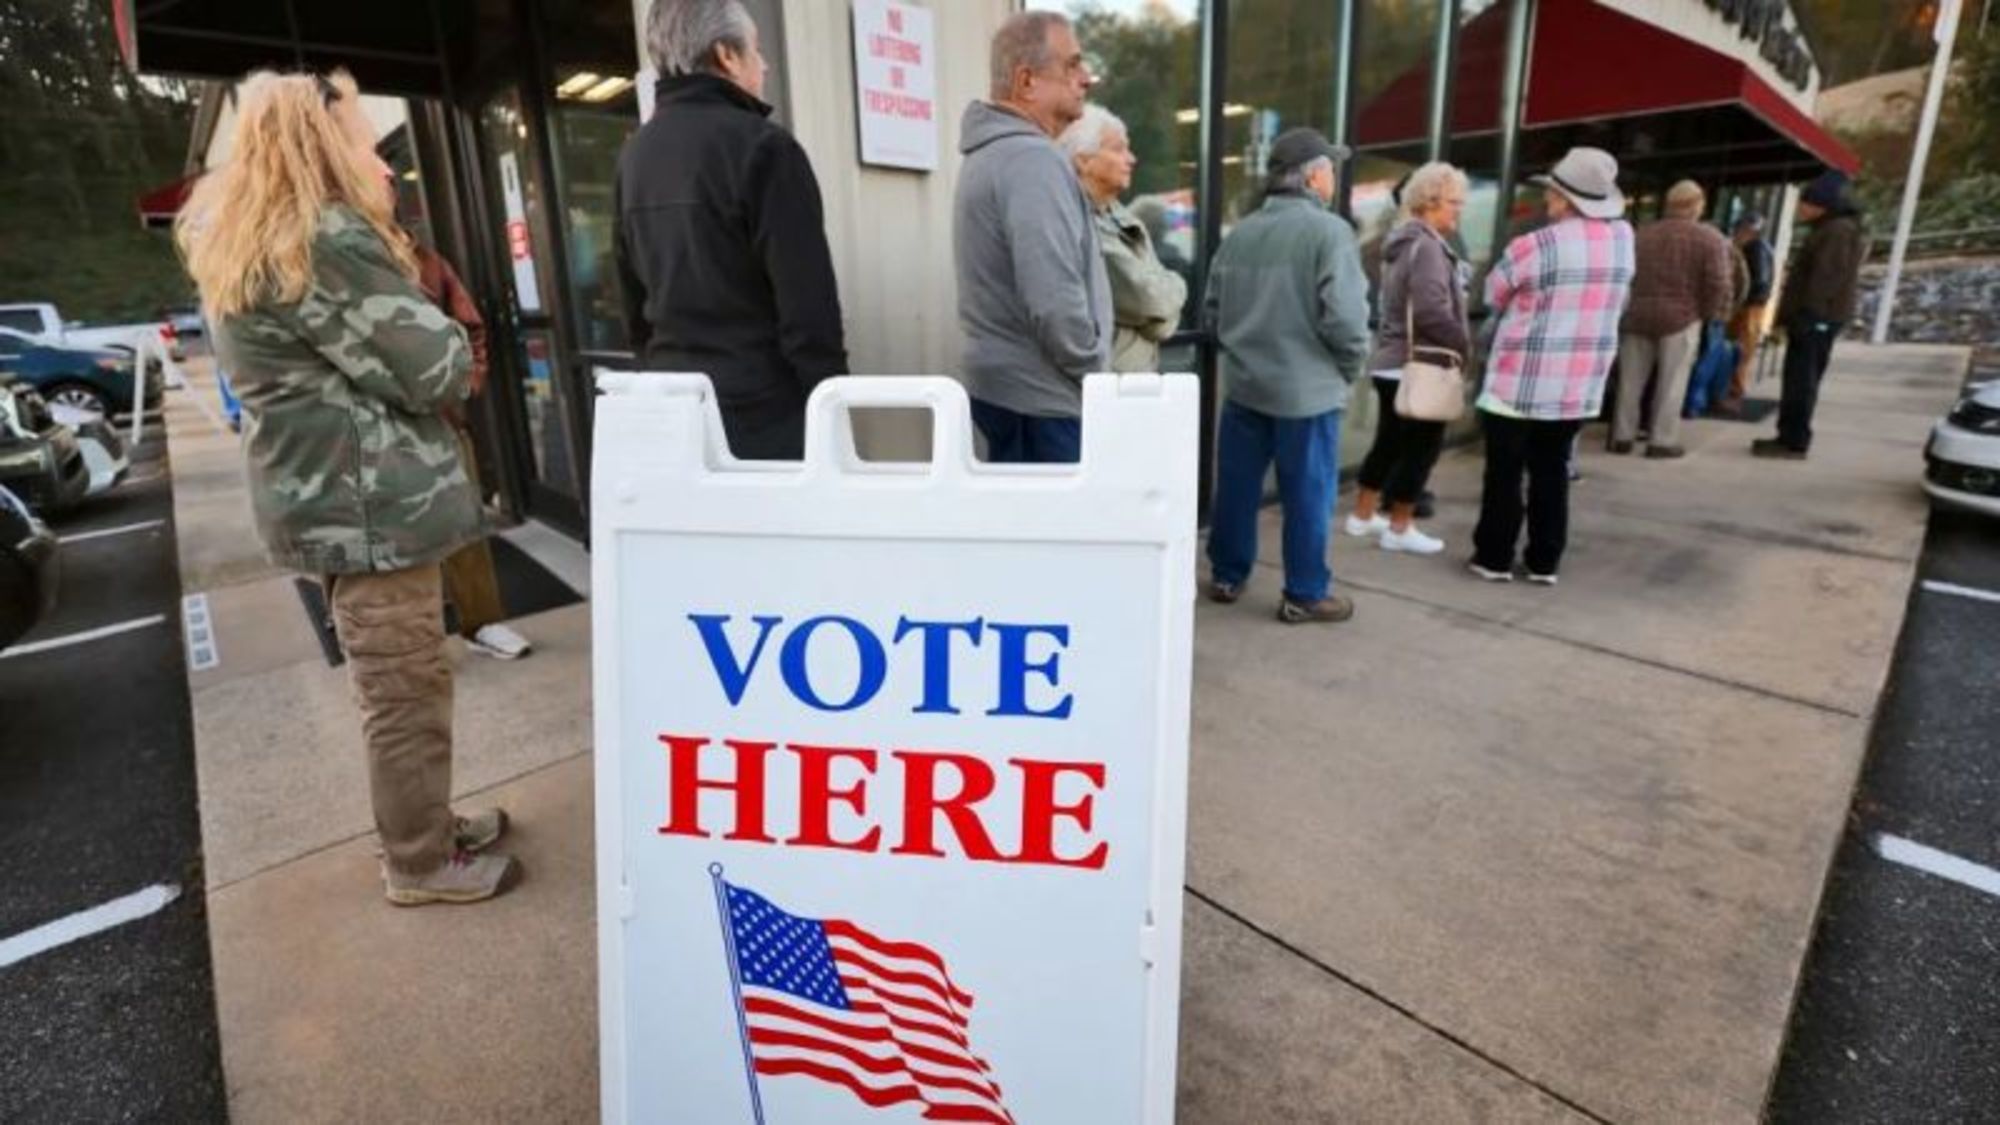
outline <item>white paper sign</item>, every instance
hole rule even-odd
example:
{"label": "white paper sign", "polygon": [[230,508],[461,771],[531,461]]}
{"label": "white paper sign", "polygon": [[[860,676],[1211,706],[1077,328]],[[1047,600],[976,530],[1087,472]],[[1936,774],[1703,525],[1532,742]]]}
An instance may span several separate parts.
{"label": "white paper sign", "polygon": [[855,0],[853,9],[856,92],[862,163],[927,171],[937,168],[939,139],[935,90],[936,63],[931,12],[925,8],[889,0]]}
{"label": "white paper sign", "polygon": [[499,162],[506,218],[505,232],[519,309],[525,313],[539,312],[541,308],[538,279],[533,256],[532,242],[524,204],[524,197],[516,154],[510,151],[499,154]]}
{"label": "white paper sign", "polygon": [[[1198,386],[1192,376],[1091,376],[1086,382],[1081,466],[996,466],[973,461],[968,398],[947,378],[841,378],[822,383],[809,401],[805,463],[740,463],[727,456],[713,390],[702,375],[602,374],[592,504],[602,1111],[606,1122],[801,1125],[958,1121],[1168,1125],[1173,1120],[1192,641]],[[935,457],[928,465],[862,462],[854,451],[847,411],[856,406],[930,409]]]}

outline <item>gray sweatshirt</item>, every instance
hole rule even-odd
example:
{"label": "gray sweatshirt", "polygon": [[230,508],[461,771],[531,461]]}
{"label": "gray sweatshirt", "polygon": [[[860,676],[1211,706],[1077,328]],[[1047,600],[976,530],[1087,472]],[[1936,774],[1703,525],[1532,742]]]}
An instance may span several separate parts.
{"label": "gray sweatshirt", "polygon": [[1109,370],[1110,343],[1114,326],[1110,290],[1089,203],[1067,159],[1035,123],[984,102],[972,102],[964,114],[960,147],[965,159],[955,197],[953,236],[960,324],[965,336],[964,377],[972,397],[1025,415],[1075,418],[1081,414],[1081,380],[1085,374]]}
{"label": "gray sweatshirt", "polygon": [[1238,223],[1216,253],[1204,297],[1203,320],[1220,345],[1223,392],[1230,402],[1278,418],[1310,417],[1346,407],[1351,384],[1360,376],[1369,353],[1367,285],[1352,227],[1311,196],[1284,192],[1267,197],[1261,208]]}

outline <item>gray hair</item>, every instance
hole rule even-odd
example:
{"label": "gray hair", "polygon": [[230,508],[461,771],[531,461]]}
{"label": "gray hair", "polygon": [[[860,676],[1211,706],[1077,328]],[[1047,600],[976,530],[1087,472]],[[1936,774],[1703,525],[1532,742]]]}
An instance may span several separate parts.
{"label": "gray hair", "polygon": [[1127,130],[1121,119],[1100,105],[1093,103],[1086,105],[1080,118],[1066,128],[1057,140],[1058,145],[1072,161],[1094,155],[1101,150],[1105,137],[1114,129],[1123,132]]}
{"label": "gray hair", "polygon": [[1401,215],[1405,218],[1415,218],[1424,211],[1442,202],[1449,193],[1455,189],[1462,193],[1469,191],[1469,179],[1460,169],[1446,162],[1439,161],[1424,164],[1412,173],[1402,188]]}
{"label": "gray hair", "polygon": [[1267,192],[1272,193],[1305,191],[1314,172],[1323,166],[1330,169],[1334,166],[1332,160],[1324,156],[1319,156],[1302,165],[1274,170],[1268,178]]}
{"label": "gray hair", "polygon": [[1003,102],[1012,95],[1014,76],[1021,67],[1038,73],[1054,61],[1048,42],[1051,29],[1071,26],[1067,16],[1052,11],[1030,11],[1016,14],[1006,20],[992,38],[990,52],[990,99]]}
{"label": "gray hair", "polygon": [[646,22],[645,43],[653,66],[662,77],[716,72],[718,65],[717,47],[726,45],[736,52],[747,52],[756,24],[740,0],[653,0]]}

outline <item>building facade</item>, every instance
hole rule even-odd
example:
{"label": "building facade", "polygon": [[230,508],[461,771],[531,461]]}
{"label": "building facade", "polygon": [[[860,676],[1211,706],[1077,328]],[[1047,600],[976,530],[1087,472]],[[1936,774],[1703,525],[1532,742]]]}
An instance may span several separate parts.
{"label": "building facade", "polygon": [[[1572,144],[1596,144],[1621,157],[1638,218],[1647,216],[1671,181],[1688,176],[1708,185],[1718,223],[1751,206],[1779,216],[1778,239],[1789,237],[1789,184],[1855,162],[1811,118],[1820,79],[1809,32],[1785,0],[1028,0],[1071,13],[1100,82],[1094,96],[1125,120],[1139,161],[1132,198],[1168,262],[1198,287],[1219,239],[1258,201],[1264,151],[1282,129],[1309,124],[1357,149],[1338,202],[1367,240],[1387,229],[1396,182],[1424,159],[1452,159],[1475,183],[1462,236],[1476,266],[1533,218],[1537,196],[1521,184]],[[233,81],[255,67],[347,67],[368,92],[403,104],[377,114],[413,227],[461,267],[494,331],[493,390],[476,411],[482,477],[503,507],[580,535],[585,527],[593,371],[632,364],[611,264],[613,179],[619,150],[650,101],[641,33],[649,0],[116,0],[131,31],[127,60],[142,71]],[[953,374],[960,352],[950,228],[959,114],[987,88],[987,40],[1023,0],[748,0],[773,74],[766,95],[812,157],[823,195],[854,371],[887,374]],[[928,160],[884,159],[869,148],[868,32],[855,26],[890,9],[923,9],[930,32],[903,62],[925,91]],[[920,457],[928,445],[923,420],[883,414],[859,422],[865,455]],[[1213,374],[1211,347],[1189,315],[1162,359],[1167,369]],[[200,117],[191,173],[222,158],[227,85]],[[1373,425],[1360,395],[1349,428]]]}

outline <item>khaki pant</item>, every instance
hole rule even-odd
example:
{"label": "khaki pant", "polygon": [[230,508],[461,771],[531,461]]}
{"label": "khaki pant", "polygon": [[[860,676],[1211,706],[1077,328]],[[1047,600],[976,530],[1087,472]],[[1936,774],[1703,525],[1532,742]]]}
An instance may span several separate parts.
{"label": "khaki pant", "polygon": [[1636,436],[1648,383],[1657,366],[1659,377],[1650,412],[1649,443],[1655,447],[1678,447],[1679,429],[1690,374],[1698,355],[1702,326],[1699,322],[1663,338],[1629,334],[1621,335],[1619,355],[1619,383],[1612,435],[1614,441],[1633,441]]}
{"label": "khaki pant", "polygon": [[373,809],[386,860],[400,874],[425,874],[438,868],[449,858],[454,828],[451,793],[453,692],[451,671],[443,652],[441,569],[430,565],[397,571],[339,576],[328,581],[336,630],[346,656],[353,693],[361,713]]}
{"label": "khaki pant", "polygon": [[1740,351],[1739,362],[1733,376],[1727,401],[1739,405],[1747,394],[1762,335],[1765,304],[1745,305],[1733,317],[1728,329],[1731,339],[1738,344]]}

